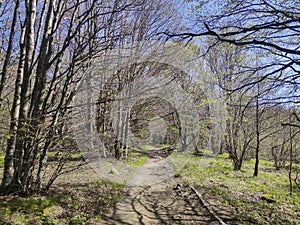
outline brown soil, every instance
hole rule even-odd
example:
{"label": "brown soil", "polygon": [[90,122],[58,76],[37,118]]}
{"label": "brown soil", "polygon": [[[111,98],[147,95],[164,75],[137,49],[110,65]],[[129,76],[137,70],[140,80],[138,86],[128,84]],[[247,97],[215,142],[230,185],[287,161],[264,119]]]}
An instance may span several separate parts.
{"label": "brown soil", "polygon": [[[143,224],[147,225],[162,224],[220,224],[218,220],[215,219],[201,203],[197,195],[193,192],[191,188],[182,183],[182,179],[173,177],[162,182],[154,184],[150,186],[138,187],[128,187],[121,199],[114,208],[101,217],[104,219],[99,224]],[[223,206],[219,206],[217,199],[209,199],[209,203],[217,212],[219,216],[228,224],[242,224],[237,220],[235,219],[233,210]],[[147,179],[145,176],[143,180]]]}

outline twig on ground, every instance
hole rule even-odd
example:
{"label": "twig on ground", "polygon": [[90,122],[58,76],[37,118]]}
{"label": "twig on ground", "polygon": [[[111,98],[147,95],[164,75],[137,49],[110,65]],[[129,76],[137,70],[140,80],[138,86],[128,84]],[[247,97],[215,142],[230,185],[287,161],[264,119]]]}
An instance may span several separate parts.
{"label": "twig on ground", "polygon": [[203,196],[199,193],[198,192],[192,185],[191,188],[196,194],[200,200],[203,205],[215,219],[217,219],[220,224],[223,225],[227,225],[216,213],[210,205],[204,200]]}

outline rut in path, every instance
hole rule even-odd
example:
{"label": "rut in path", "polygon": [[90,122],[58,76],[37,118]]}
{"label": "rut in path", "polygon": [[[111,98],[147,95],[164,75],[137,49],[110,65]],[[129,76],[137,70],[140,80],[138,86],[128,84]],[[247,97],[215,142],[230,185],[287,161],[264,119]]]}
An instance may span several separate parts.
{"label": "rut in path", "polygon": [[[158,224],[209,224],[213,225],[216,224],[220,224],[208,211],[200,202],[198,196],[188,187],[183,184],[179,178],[171,178],[163,182],[146,187],[131,187],[126,195],[124,195],[115,208],[105,215],[100,224],[111,224],[109,225],[118,224],[143,224],[147,225]],[[227,224],[241,224],[235,220],[234,221],[232,212],[227,211],[221,215]]]}

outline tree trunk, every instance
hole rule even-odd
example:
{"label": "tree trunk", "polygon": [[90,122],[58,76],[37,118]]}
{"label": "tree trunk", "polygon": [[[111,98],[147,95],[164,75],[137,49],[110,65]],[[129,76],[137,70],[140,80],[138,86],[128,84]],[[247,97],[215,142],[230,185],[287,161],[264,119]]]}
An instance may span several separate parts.
{"label": "tree trunk", "polygon": [[256,122],[255,120],[256,137],[256,142],[255,159],[255,164],[253,176],[256,177],[258,176],[259,164],[259,159],[260,141],[260,137],[259,124],[260,120],[259,109],[259,82],[257,85],[256,108],[256,111],[255,116]]}
{"label": "tree trunk", "polygon": [[[34,50],[35,31],[36,11],[36,1],[27,0],[26,3],[26,43],[26,50],[24,70],[24,77],[22,85],[21,97],[20,110],[19,125],[17,135],[16,149],[16,153],[18,156],[16,160],[18,161],[16,171],[16,177],[15,182],[21,182],[19,186],[22,191],[26,192],[31,187],[33,167],[34,159],[33,160],[34,155],[32,147],[30,144],[31,140],[36,138],[35,134],[27,131],[31,131],[29,116],[30,98],[30,85],[32,73],[32,66],[34,62],[33,56]],[[19,160],[22,158],[23,155],[23,160]]]}
{"label": "tree trunk", "polygon": [[[7,71],[11,56],[14,39],[16,27],[16,25],[18,13],[19,8],[20,0],[17,0],[15,4],[15,10],[14,8],[13,18],[12,22],[11,27],[8,44],[4,61],[1,74],[0,91],[0,107],[2,104],[2,100],[3,90],[6,83],[7,77]],[[0,10],[1,8],[2,0],[0,0]]]}
{"label": "tree trunk", "polygon": [[253,177],[254,175],[255,177],[258,176],[259,162],[259,153],[256,149],[255,160],[255,165]]}
{"label": "tree trunk", "polygon": [[233,160],[234,164],[234,170],[241,170],[242,164],[242,160],[240,159],[235,159],[237,160]]}
{"label": "tree trunk", "polygon": [[[293,159],[293,139],[292,132],[292,128],[290,125],[289,130],[290,146],[289,157],[290,155],[289,159],[290,163],[289,166],[289,170],[288,175],[289,181],[290,195],[292,195],[293,191],[292,175]],[[290,124],[291,122],[291,115],[290,117]]]}
{"label": "tree trunk", "polygon": [[[18,68],[17,75],[15,83],[14,97],[13,102],[11,113],[10,129],[9,136],[7,143],[4,167],[3,177],[1,187],[3,189],[7,187],[12,181],[14,175],[15,169],[14,158],[16,157],[15,152],[16,143],[17,135],[18,123],[20,111],[20,98],[22,81],[23,81],[25,54],[25,28],[23,28],[20,41],[20,56]],[[6,190],[9,192],[10,187]]]}

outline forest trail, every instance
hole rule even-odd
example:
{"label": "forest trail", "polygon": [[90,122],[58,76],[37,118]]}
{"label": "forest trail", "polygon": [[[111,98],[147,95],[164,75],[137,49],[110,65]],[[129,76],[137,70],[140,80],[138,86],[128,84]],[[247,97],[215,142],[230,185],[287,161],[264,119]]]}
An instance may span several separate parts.
{"label": "forest trail", "polygon": [[[206,208],[202,204],[195,192],[184,184],[180,178],[172,177],[162,182],[154,184],[150,186],[138,186],[128,187],[127,190],[115,207],[102,217],[103,219],[99,224],[115,225],[128,224],[140,224],[144,225],[165,224],[209,224],[211,225],[220,224],[218,220],[212,216]],[[220,217],[228,224],[242,224],[234,218],[234,214],[231,210],[224,208],[219,208]]]}
{"label": "forest trail", "polygon": [[146,225],[159,224],[219,224],[201,205],[195,193],[191,191],[187,191],[187,188],[181,183],[177,183],[178,179],[173,179],[161,183],[155,184],[150,187],[131,187],[128,191],[118,203],[114,209],[103,218],[104,220],[103,224],[144,224]]}

